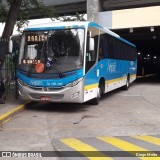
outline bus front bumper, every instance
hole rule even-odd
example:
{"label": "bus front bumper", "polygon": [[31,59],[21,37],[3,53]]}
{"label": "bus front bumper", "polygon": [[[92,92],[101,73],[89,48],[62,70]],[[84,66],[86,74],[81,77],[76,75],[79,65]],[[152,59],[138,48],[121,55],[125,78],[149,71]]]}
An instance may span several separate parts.
{"label": "bus front bumper", "polygon": [[18,91],[20,99],[26,100],[37,101],[43,101],[60,102],[77,103],[83,103],[84,101],[84,84],[83,79],[82,81],[77,84],[77,85],[72,87],[54,88],[37,87],[23,86],[19,81],[18,84]]}

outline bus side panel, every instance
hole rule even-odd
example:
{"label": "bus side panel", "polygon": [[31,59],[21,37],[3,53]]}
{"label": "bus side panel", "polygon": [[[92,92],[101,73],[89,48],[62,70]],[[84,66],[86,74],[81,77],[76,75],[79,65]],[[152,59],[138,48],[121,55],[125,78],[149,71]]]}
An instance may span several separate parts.
{"label": "bus side panel", "polygon": [[130,77],[130,83],[134,81],[136,78],[136,61],[128,61],[112,59],[102,59],[104,60],[100,60],[97,65],[97,69],[99,70],[99,80],[101,77],[105,78],[105,93],[113,90],[117,88],[121,87],[125,85],[127,80],[127,76],[129,73]]}
{"label": "bus side panel", "polygon": [[135,61],[128,61],[112,59],[103,59],[99,61],[96,66],[93,67],[86,75],[84,85],[85,83],[84,92],[84,102],[94,98],[97,96],[97,90],[99,83],[100,78],[104,78],[105,80],[105,93],[106,93],[113,90],[123,86],[126,85],[127,77],[129,73],[130,77],[130,83],[134,81],[136,78],[136,68],[137,62]]}
{"label": "bus side panel", "polygon": [[99,67],[97,68],[100,68],[100,77],[104,77],[105,79],[105,93],[120,87],[124,85],[125,85],[126,81],[126,73],[127,73],[129,72],[125,70],[128,69],[129,71],[128,65],[127,67],[125,63],[124,65],[124,61],[113,59],[102,59],[104,60],[100,60],[98,64]]}

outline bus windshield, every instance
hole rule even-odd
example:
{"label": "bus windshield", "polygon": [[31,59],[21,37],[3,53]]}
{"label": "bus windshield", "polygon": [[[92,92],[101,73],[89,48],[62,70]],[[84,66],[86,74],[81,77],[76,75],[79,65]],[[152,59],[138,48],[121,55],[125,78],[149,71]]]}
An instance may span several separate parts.
{"label": "bus windshield", "polygon": [[32,74],[36,74],[37,72],[35,68],[36,64],[41,63],[45,64],[44,65],[44,69],[43,74],[51,74],[60,72],[62,73],[77,70],[83,67],[83,61],[84,33],[84,29],[56,29],[58,30],[36,31],[27,31],[23,33],[20,49],[19,59],[18,66],[19,69],[24,71],[29,72]]}

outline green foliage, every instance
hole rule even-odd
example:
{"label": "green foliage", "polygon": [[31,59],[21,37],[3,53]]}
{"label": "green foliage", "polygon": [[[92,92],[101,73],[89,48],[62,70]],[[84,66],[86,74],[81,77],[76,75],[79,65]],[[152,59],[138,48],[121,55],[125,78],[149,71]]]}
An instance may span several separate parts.
{"label": "green foliage", "polygon": [[8,8],[7,10],[6,5],[1,1],[3,0],[0,0],[0,22],[5,22],[6,20],[7,15],[8,11]]}
{"label": "green foliage", "polygon": [[[56,13],[55,9],[53,7],[49,7],[45,6],[42,0],[22,0],[22,2],[21,6],[20,11],[17,18],[18,18],[18,20],[16,24],[18,28],[19,32],[20,31],[22,27],[26,24],[28,24],[28,19],[29,19],[31,15],[35,15],[36,14],[38,16],[37,14],[42,15],[42,17],[49,17],[53,19],[53,18],[58,19],[58,15]],[[0,0],[0,22],[4,23],[5,22],[6,22],[7,15],[10,7],[11,3],[13,0]]]}

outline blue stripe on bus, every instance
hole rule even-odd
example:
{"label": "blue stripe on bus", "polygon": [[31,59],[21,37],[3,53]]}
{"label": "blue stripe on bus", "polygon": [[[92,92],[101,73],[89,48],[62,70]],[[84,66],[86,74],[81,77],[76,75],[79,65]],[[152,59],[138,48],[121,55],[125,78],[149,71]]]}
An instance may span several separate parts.
{"label": "blue stripe on bus", "polygon": [[60,78],[58,79],[39,79],[27,77],[27,76],[23,74],[18,71],[17,72],[17,77],[23,81],[25,83],[30,86],[43,87],[61,87],[67,85],[67,84],[72,82],[82,77],[83,77],[83,69],[79,69],[81,70],[77,70],[76,74],[73,74],[72,76]]}
{"label": "blue stripe on bus", "polygon": [[136,46],[130,42],[122,38],[117,38],[120,40],[136,48]]}
{"label": "blue stripe on bus", "polygon": [[[91,22],[88,24],[88,27],[95,27],[103,30],[106,33],[108,32],[106,29],[100,26],[97,23]],[[116,39],[119,39],[121,41],[125,42],[126,43],[134,47],[136,47],[134,44],[120,37],[116,37],[116,36],[112,35],[113,37],[115,37]],[[113,34],[115,34],[114,32]],[[112,31],[111,31],[112,32]],[[109,33],[108,34],[109,34]],[[111,34],[110,34],[111,35]]]}
{"label": "blue stripe on bus", "polygon": [[83,29],[86,27],[82,25],[74,25],[72,26],[57,26],[49,27],[45,27],[31,28],[26,28],[25,31],[40,31],[40,30],[42,31],[45,30],[43,31],[47,30],[51,30],[56,29],[54,30],[59,29],[80,29],[78,28]]}

